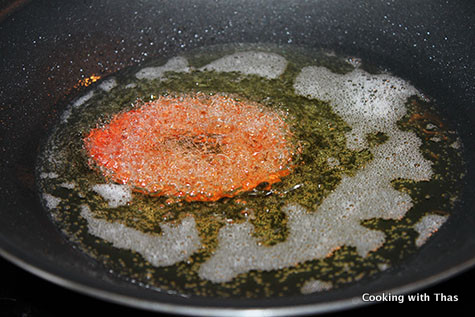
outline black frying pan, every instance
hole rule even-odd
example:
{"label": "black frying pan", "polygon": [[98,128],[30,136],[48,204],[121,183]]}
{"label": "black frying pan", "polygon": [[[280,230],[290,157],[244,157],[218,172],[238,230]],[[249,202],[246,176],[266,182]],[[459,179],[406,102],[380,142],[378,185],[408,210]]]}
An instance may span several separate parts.
{"label": "black frying pan", "polygon": [[[186,1],[34,1],[16,12],[2,12],[3,20],[0,25],[0,70],[1,129],[0,138],[1,171],[0,194],[0,252],[2,256],[23,268],[52,282],[92,296],[127,305],[166,312],[221,315],[257,309],[259,313],[288,315],[319,312],[354,307],[363,292],[397,291],[409,292],[435,283],[471,267],[475,262],[474,166],[475,162],[473,127],[475,120],[475,39],[474,32],[475,6],[472,1],[306,1]],[[35,187],[34,166],[40,144],[62,111],[65,102],[75,91],[71,89],[82,77],[92,74],[106,75],[154,57],[171,57],[190,49],[208,45],[237,42],[267,42],[330,49],[342,54],[357,56],[387,68],[397,76],[407,79],[438,101],[440,111],[458,130],[465,145],[468,173],[461,203],[434,238],[401,266],[371,279],[329,292],[298,297],[258,300],[244,300],[173,296],[139,287],[112,276],[101,266],[72,247],[55,228],[42,208]]]}

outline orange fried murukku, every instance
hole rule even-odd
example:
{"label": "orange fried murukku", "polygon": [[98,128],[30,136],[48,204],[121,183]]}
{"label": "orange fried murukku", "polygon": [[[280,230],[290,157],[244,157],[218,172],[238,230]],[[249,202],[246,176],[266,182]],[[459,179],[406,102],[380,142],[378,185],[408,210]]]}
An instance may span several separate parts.
{"label": "orange fried murukku", "polygon": [[106,178],[120,184],[128,184],[135,190],[149,195],[174,197],[188,201],[215,201],[223,197],[232,197],[242,192],[251,190],[263,183],[273,184],[290,173],[292,158],[296,149],[290,130],[282,115],[259,104],[240,100],[221,95],[207,95],[199,93],[185,96],[163,96],[153,101],[147,102],[132,110],[115,115],[108,124],[92,129],[84,139],[85,148],[92,164],[99,169]]}

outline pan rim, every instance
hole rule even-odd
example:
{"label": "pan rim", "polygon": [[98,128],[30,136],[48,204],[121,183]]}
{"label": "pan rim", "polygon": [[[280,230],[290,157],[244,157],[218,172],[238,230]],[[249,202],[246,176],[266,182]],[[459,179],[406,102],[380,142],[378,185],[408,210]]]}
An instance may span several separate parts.
{"label": "pan rim", "polygon": [[[87,296],[105,301],[110,303],[127,306],[133,308],[157,312],[186,315],[187,316],[214,316],[218,317],[237,316],[270,316],[274,317],[287,316],[296,316],[312,314],[317,314],[341,311],[353,308],[371,305],[373,303],[363,301],[361,297],[351,297],[327,302],[311,304],[303,304],[279,307],[232,307],[185,305],[172,303],[158,302],[146,299],[120,294],[84,284],[67,278],[59,274],[55,274],[38,266],[32,264],[27,261],[0,247],[0,256],[24,270],[34,275],[54,284]],[[400,294],[407,294],[432,285],[436,284],[461,273],[475,266],[475,256],[463,262],[437,273],[410,283],[384,290],[383,293]]]}

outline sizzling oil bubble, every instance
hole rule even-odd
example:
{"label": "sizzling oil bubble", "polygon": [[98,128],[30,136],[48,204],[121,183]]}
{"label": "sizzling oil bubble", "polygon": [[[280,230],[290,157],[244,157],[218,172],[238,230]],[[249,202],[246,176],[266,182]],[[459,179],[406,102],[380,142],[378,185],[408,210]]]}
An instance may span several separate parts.
{"label": "sizzling oil bubble", "polygon": [[104,80],[99,86],[99,88],[106,92],[110,92],[111,90],[117,86],[117,83],[115,78],[109,78],[111,79]]}
{"label": "sizzling oil bubble", "polygon": [[40,178],[44,179],[49,178],[54,179],[52,178],[57,178],[59,175],[57,173],[53,172],[49,172],[49,173],[44,172],[40,174]]}
{"label": "sizzling oil bubble", "polygon": [[[361,69],[364,62],[354,59],[325,64],[324,60],[335,57],[324,55],[321,60],[298,61],[291,53],[253,49],[203,55],[189,54],[110,78],[98,83],[97,87],[72,102],[63,116],[63,120],[48,142],[39,174],[44,204],[63,231],[84,250],[121,274],[155,287],[176,289],[180,292],[216,296],[269,296],[277,294],[306,294],[325,291],[386,269],[405,254],[407,249],[422,245],[447,219],[421,207],[421,197],[437,183],[442,191],[446,188],[440,161],[434,159],[463,147],[459,138],[440,133],[437,121],[426,120],[422,114],[415,115],[408,98],[422,95],[408,83],[389,74],[370,74]],[[152,103],[172,96],[195,96],[200,94],[249,101],[285,115],[282,119],[303,147],[296,157],[290,173],[270,189],[263,184],[236,196],[213,201],[179,201],[132,191],[129,185],[118,184],[92,169],[83,140],[92,130],[106,128],[116,115],[139,110],[135,103]],[[176,133],[172,135],[183,150],[197,147],[196,139]],[[170,170],[179,169],[176,160],[170,160]],[[237,113],[227,116],[226,109],[221,109],[224,117],[239,117]],[[159,167],[158,174],[169,172]],[[142,134],[126,133],[132,138]],[[279,134],[267,126],[270,134]],[[426,138],[424,129],[432,133]]]}
{"label": "sizzling oil bubble", "polygon": [[87,103],[94,95],[94,90],[90,91],[84,95],[76,99],[63,113],[61,117],[62,122],[66,122],[69,120],[73,108],[77,108]]}
{"label": "sizzling oil bubble", "polygon": [[419,94],[416,89],[401,79],[385,74],[373,75],[359,69],[343,75],[333,73],[325,67],[305,67],[297,77],[294,86],[297,93],[301,95],[328,101],[335,112],[339,115],[352,127],[352,131],[347,134],[347,144],[350,149],[359,149],[367,147],[366,135],[374,132],[397,133],[396,123],[407,112],[404,104],[410,96]]}
{"label": "sizzling oil bubble", "polygon": [[62,200],[63,199],[59,198],[47,193],[43,193],[42,196],[48,209],[53,209],[57,208],[60,203]]}
{"label": "sizzling oil bubble", "polygon": [[446,216],[431,214],[432,215],[427,215],[422,218],[417,224],[415,224],[414,228],[418,233],[419,235],[415,243],[419,247],[423,245],[427,241],[431,235],[437,231],[447,220],[448,216]]}
{"label": "sizzling oil bubble", "polygon": [[183,57],[177,57],[169,59],[167,63],[161,66],[153,67],[147,67],[142,69],[135,74],[138,79],[145,79],[149,80],[156,79],[163,79],[166,72],[189,72],[190,70],[188,65],[188,61]]}
{"label": "sizzling oil bubble", "polygon": [[390,137],[385,143],[371,149],[374,159],[352,177],[343,177],[340,184],[322,203],[314,213],[309,213],[299,205],[289,206],[284,209],[288,216],[289,235],[286,241],[271,247],[259,246],[257,240],[251,236],[252,227],[249,223],[230,225],[221,230],[219,237],[219,247],[211,259],[201,266],[199,275],[214,282],[223,282],[228,281],[240,274],[254,269],[267,270],[279,269],[307,261],[325,257],[334,250],[344,245],[355,246],[359,254],[364,257],[371,251],[379,248],[385,241],[385,233],[368,229],[360,225],[361,221],[373,218],[394,219],[401,219],[412,206],[412,200],[410,196],[394,189],[391,184],[392,180],[400,178],[411,179],[416,181],[429,180],[432,174],[431,162],[423,158],[419,148],[421,141],[414,133],[399,130],[396,123],[406,112],[404,102],[417,91],[401,80],[387,75],[373,76],[360,70],[356,70],[346,75],[335,74],[324,68],[309,67],[302,70],[295,82],[295,89],[300,95],[324,98],[329,101],[334,110],[342,116],[353,129],[347,136],[348,147],[359,148],[365,146],[366,133],[384,131]]}
{"label": "sizzling oil bubble", "polygon": [[102,196],[108,203],[110,208],[115,208],[121,206],[127,205],[132,199],[132,192],[130,187],[126,185],[112,184],[97,184],[92,187],[92,190]]}
{"label": "sizzling oil bubble", "polygon": [[247,75],[257,75],[269,79],[274,79],[283,74],[288,63],[286,59],[278,54],[252,51],[246,51],[237,53],[220,58],[201,68],[201,70],[224,72],[238,72]]}
{"label": "sizzling oil bubble", "polygon": [[74,101],[72,105],[74,107],[78,107],[84,104],[92,98],[94,94],[94,91],[91,91]]}
{"label": "sizzling oil bubble", "polygon": [[67,189],[71,189],[71,190],[75,188],[76,187],[75,183],[71,182],[64,182],[60,184],[60,186]]}
{"label": "sizzling oil bubble", "polygon": [[326,291],[332,289],[332,285],[331,283],[319,280],[310,280],[306,282],[305,282],[301,289],[302,294],[310,294],[318,292]]}
{"label": "sizzling oil bubble", "polygon": [[196,94],[176,97],[166,96],[142,105],[137,109],[116,115],[108,125],[91,130],[84,140],[85,147],[91,159],[98,167],[105,177],[118,183],[130,185],[134,190],[153,195],[175,197],[189,201],[216,201],[224,197],[232,197],[252,189],[265,182],[271,185],[290,173],[293,154],[297,148],[291,143],[291,134],[287,125],[281,115],[266,108],[259,104],[218,95]]}
{"label": "sizzling oil bubble", "polygon": [[81,205],[81,216],[88,221],[88,229],[90,233],[112,243],[117,248],[134,250],[139,253],[154,266],[167,266],[185,260],[200,247],[200,240],[193,217],[185,218],[179,225],[175,226],[168,224],[161,225],[162,235],[156,235],[146,234],[119,223],[112,223],[106,220],[96,219],[87,205]]}

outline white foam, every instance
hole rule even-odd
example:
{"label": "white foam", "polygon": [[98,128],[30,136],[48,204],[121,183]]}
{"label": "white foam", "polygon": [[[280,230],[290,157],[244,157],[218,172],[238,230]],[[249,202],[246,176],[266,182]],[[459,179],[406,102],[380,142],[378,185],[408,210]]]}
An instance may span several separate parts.
{"label": "white foam", "polygon": [[273,80],[283,74],[287,66],[287,60],[283,57],[277,54],[271,53],[252,51],[247,51],[245,52],[240,52],[229,55],[226,56],[214,61],[199,70],[204,70],[220,72],[239,72],[248,75],[256,75]]}
{"label": "white foam", "polygon": [[308,96],[329,102],[335,112],[343,118],[353,129],[347,136],[347,145],[350,149],[359,150],[367,147],[366,134],[371,133],[382,132],[387,133],[395,130],[395,123],[403,117],[407,110],[404,104],[409,96],[418,95],[418,91],[403,80],[387,74],[372,75],[360,69],[356,69],[344,75],[334,73],[326,68],[310,66],[302,69],[301,73],[297,76],[294,86],[296,93],[304,96]]}
{"label": "white foam", "polygon": [[61,122],[66,123],[70,117],[72,113],[72,108],[70,105],[62,114],[60,120],[61,118]]}
{"label": "white foam", "polygon": [[423,158],[419,148],[421,141],[414,133],[399,130],[396,123],[406,112],[404,102],[417,91],[401,80],[388,75],[374,76],[357,69],[348,75],[338,75],[319,67],[303,68],[295,83],[296,92],[301,95],[321,98],[328,101],[334,110],[341,115],[352,128],[352,133],[347,134],[347,145],[354,149],[367,148],[366,137],[367,133],[385,132],[389,139],[383,144],[370,148],[375,158],[351,177],[345,175],[338,186],[321,204],[316,211],[310,213],[298,204],[285,206],[283,210],[288,216],[289,235],[285,241],[270,247],[259,245],[258,240],[252,236],[253,226],[249,223],[229,224],[222,228],[218,235],[219,245],[213,256],[201,266],[199,273],[201,277],[214,282],[227,282],[239,274],[254,270],[268,270],[279,269],[307,261],[325,257],[334,250],[344,245],[355,247],[360,256],[365,257],[384,243],[385,237],[383,232],[369,229],[362,226],[361,221],[374,218],[393,219],[401,219],[412,206],[411,196],[395,190],[391,185],[391,181],[398,178],[418,181],[429,180],[432,174],[431,162]]}
{"label": "white foam", "polygon": [[260,245],[257,239],[252,236],[253,226],[249,223],[227,225],[221,229],[218,235],[219,245],[214,255],[201,266],[199,273],[201,277],[216,283],[229,281],[239,274],[254,270],[271,270],[280,269],[310,260],[325,257],[339,247],[346,244],[356,246],[361,256],[366,256],[370,251],[379,247],[384,241],[384,236],[382,232],[370,230],[359,225],[350,219],[346,219],[349,213],[342,215],[321,211],[310,214],[300,205],[295,204],[284,208],[288,218],[289,235],[285,241],[269,247]]}
{"label": "white foam", "polygon": [[428,123],[426,126],[426,130],[433,130],[437,128],[437,126],[431,123]]}
{"label": "white foam", "polygon": [[200,248],[200,240],[198,231],[193,217],[184,218],[179,225],[165,224],[160,225],[162,231],[161,235],[154,235],[145,233],[116,222],[109,222],[105,220],[94,218],[92,213],[88,205],[81,205],[81,216],[87,220],[89,233],[112,243],[114,247],[124,249],[130,249],[140,254],[149,262],[155,266],[166,266],[175,264],[186,259]]}
{"label": "white foam", "polygon": [[448,216],[446,216],[431,214],[432,215],[427,215],[422,218],[419,222],[414,225],[414,229],[419,233],[419,235],[415,242],[416,246],[420,247],[428,240],[430,236],[440,228],[447,220]]}
{"label": "white foam", "polygon": [[59,175],[57,173],[53,172],[45,173],[47,172],[43,172],[41,173],[40,174],[40,178],[43,179],[53,179],[59,177]]}
{"label": "white foam", "polygon": [[319,280],[310,280],[305,282],[303,286],[301,288],[301,293],[304,294],[308,294],[325,291],[332,289],[333,286],[332,283]]}
{"label": "white foam", "polygon": [[450,143],[450,147],[451,147],[458,150],[459,149],[463,148],[462,147],[461,139],[458,137],[451,145]]}
{"label": "white foam", "polygon": [[136,78],[141,79],[150,79],[148,80],[157,79],[163,79],[166,72],[170,71],[177,72],[189,72],[190,70],[187,59],[183,57],[175,57],[168,60],[166,64],[156,67],[147,67],[142,69],[135,74]]}
{"label": "white foam", "polygon": [[91,91],[75,100],[72,105],[74,107],[78,107],[84,104],[93,97],[94,93],[94,90],[91,90]]}
{"label": "white foam", "polygon": [[40,178],[44,179],[47,178],[52,178],[50,179],[59,178],[60,174],[64,174],[64,148],[61,147],[54,143],[54,141],[50,139],[48,142],[48,148],[43,152],[42,158],[49,164],[48,168],[43,170],[53,170],[56,172],[44,172],[40,173]]}
{"label": "white foam", "polygon": [[109,78],[111,79],[104,80],[99,86],[99,88],[106,92],[110,92],[111,90],[117,86],[117,82],[115,78]]}
{"label": "white foam", "polygon": [[91,90],[86,94],[78,98],[69,106],[68,106],[62,114],[60,120],[61,118],[61,122],[66,123],[69,119],[72,113],[72,108],[76,108],[81,106],[91,99],[94,95],[94,90]]}
{"label": "white foam", "polygon": [[339,160],[336,158],[332,157],[328,157],[327,160],[327,164],[331,167],[333,168],[339,166],[340,164]]}
{"label": "white foam", "polygon": [[130,187],[126,185],[112,184],[97,184],[92,187],[92,190],[102,196],[108,203],[110,208],[114,208],[125,205],[132,200],[132,192]]}
{"label": "white foam", "polygon": [[72,182],[64,182],[60,184],[60,186],[67,189],[71,189],[71,190],[75,188],[75,184]]}
{"label": "white foam", "polygon": [[387,263],[380,263],[377,265],[380,271],[384,271],[390,268],[390,265]]}
{"label": "white foam", "polygon": [[59,204],[61,202],[61,198],[59,198],[47,193],[43,193],[42,196],[46,203],[46,207],[51,210],[51,209],[55,209]]}

